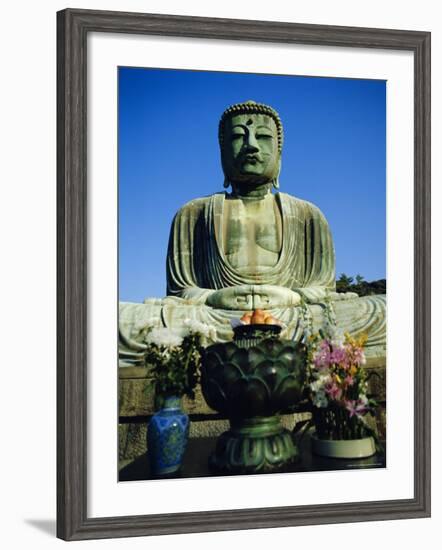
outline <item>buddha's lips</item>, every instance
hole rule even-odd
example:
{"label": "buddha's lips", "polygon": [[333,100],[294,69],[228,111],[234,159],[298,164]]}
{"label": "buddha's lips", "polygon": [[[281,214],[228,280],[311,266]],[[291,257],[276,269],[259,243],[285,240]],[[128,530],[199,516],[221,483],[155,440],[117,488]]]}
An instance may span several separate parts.
{"label": "buddha's lips", "polygon": [[245,155],[243,159],[243,162],[246,163],[251,163],[255,164],[258,163],[262,163],[262,159],[259,156],[255,155]]}

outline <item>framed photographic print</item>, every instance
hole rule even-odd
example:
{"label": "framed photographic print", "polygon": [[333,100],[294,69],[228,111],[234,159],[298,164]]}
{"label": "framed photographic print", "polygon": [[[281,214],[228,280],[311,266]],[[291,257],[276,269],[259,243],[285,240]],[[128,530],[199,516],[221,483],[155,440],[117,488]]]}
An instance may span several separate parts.
{"label": "framed photographic print", "polygon": [[65,9],[58,18],[58,536],[67,540],[418,517],[430,514],[430,330],[430,218],[430,33]]}

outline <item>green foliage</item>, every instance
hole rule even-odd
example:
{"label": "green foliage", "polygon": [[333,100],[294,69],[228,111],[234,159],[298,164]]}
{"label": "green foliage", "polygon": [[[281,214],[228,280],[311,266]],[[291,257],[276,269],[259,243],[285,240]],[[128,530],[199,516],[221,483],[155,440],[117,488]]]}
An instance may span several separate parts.
{"label": "green foliage", "polygon": [[201,362],[201,355],[202,347],[200,334],[192,333],[183,338],[181,345],[168,348],[151,343],[147,347],[145,354],[145,364],[151,368],[156,395],[161,397],[174,396],[181,396],[185,395],[192,399],[196,398],[194,390],[199,381],[199,377]]}
{"label": "green foliage", "polygon": [[360,296],[364,296],[380,294],[386,294],[386,279],[382,279],[370,282],[367,282],[361,274],[357,274],[355,278],[347,276],[346,274],[342,273],[336,283],[336,290],[339,292],[355,292]]}
{"label": "green foliage", "polygon": [[351,417],[348,411],[335,404],[331,404],[325,409],[320,409],[312,406],[312,416],[318,437],[322,439],[341,440],[364,438],[372,435],[372,431],[368,425],[362,419],[355,416]]}

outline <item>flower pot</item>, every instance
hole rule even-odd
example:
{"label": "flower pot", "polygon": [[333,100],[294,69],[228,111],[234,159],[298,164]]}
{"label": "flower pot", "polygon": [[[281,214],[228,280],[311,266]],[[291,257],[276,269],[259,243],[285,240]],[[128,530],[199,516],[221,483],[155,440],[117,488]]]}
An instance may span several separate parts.
{"label": "flower pot", "polygon": [[358,439],[350,439],[346,440],[342,439],[338,440],[326,439],[320,439],[314,433],[311,437],[312,450],[315,454],[326,457],[348,459],[357,459],[369,457],[375,454],[376,450],[375,443],[372,436]]}
{"label": "flower pot", "polygon": [[162,409],[153,415],[148,425],[147,438],[148,455],[150,462],[151,471],[153,475],[163,475],[172,474],[178,471],[181,465],[187,445],[189,430],[189,417],[181,409],[181,397],[172,396],[165,399]]}

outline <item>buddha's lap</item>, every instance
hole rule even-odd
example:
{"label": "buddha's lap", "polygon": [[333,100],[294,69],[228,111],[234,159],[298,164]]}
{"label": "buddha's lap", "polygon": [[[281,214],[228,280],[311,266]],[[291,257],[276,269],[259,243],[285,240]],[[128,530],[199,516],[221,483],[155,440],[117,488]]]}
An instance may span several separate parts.
{"label": "buddha's lap", "polygon": [[[164,299],[151,299],[142,304],[132,303],[120,303],[119,327],[120,331],[120,355],[132,350],[136,353],[142,352],[143,346],[141,335],[143,328],[149,326],[164,326],[178,330],[185,330],[185,320],[190,319],[205,323],[216,328],[216,341],[226,341],[232,338],[231,320],[237,320],[243,315],[244,311],[214,309],[204,304],[196,304],[184,299],[168,297]],[[367,347],[367,354],[385,355],[386,333],[386,295],[377,295],[332,302],[337,328],[356,336],[363,333],[368,334]],[[303,334],[302,310],[298,305],[284,308],[270,310],[272,315],[283,322],[284,326],[282,337],[300,340]],[[313,304],[308,306],[311,315],[313,330],[319,330],[326,322],[326,304]]]}

